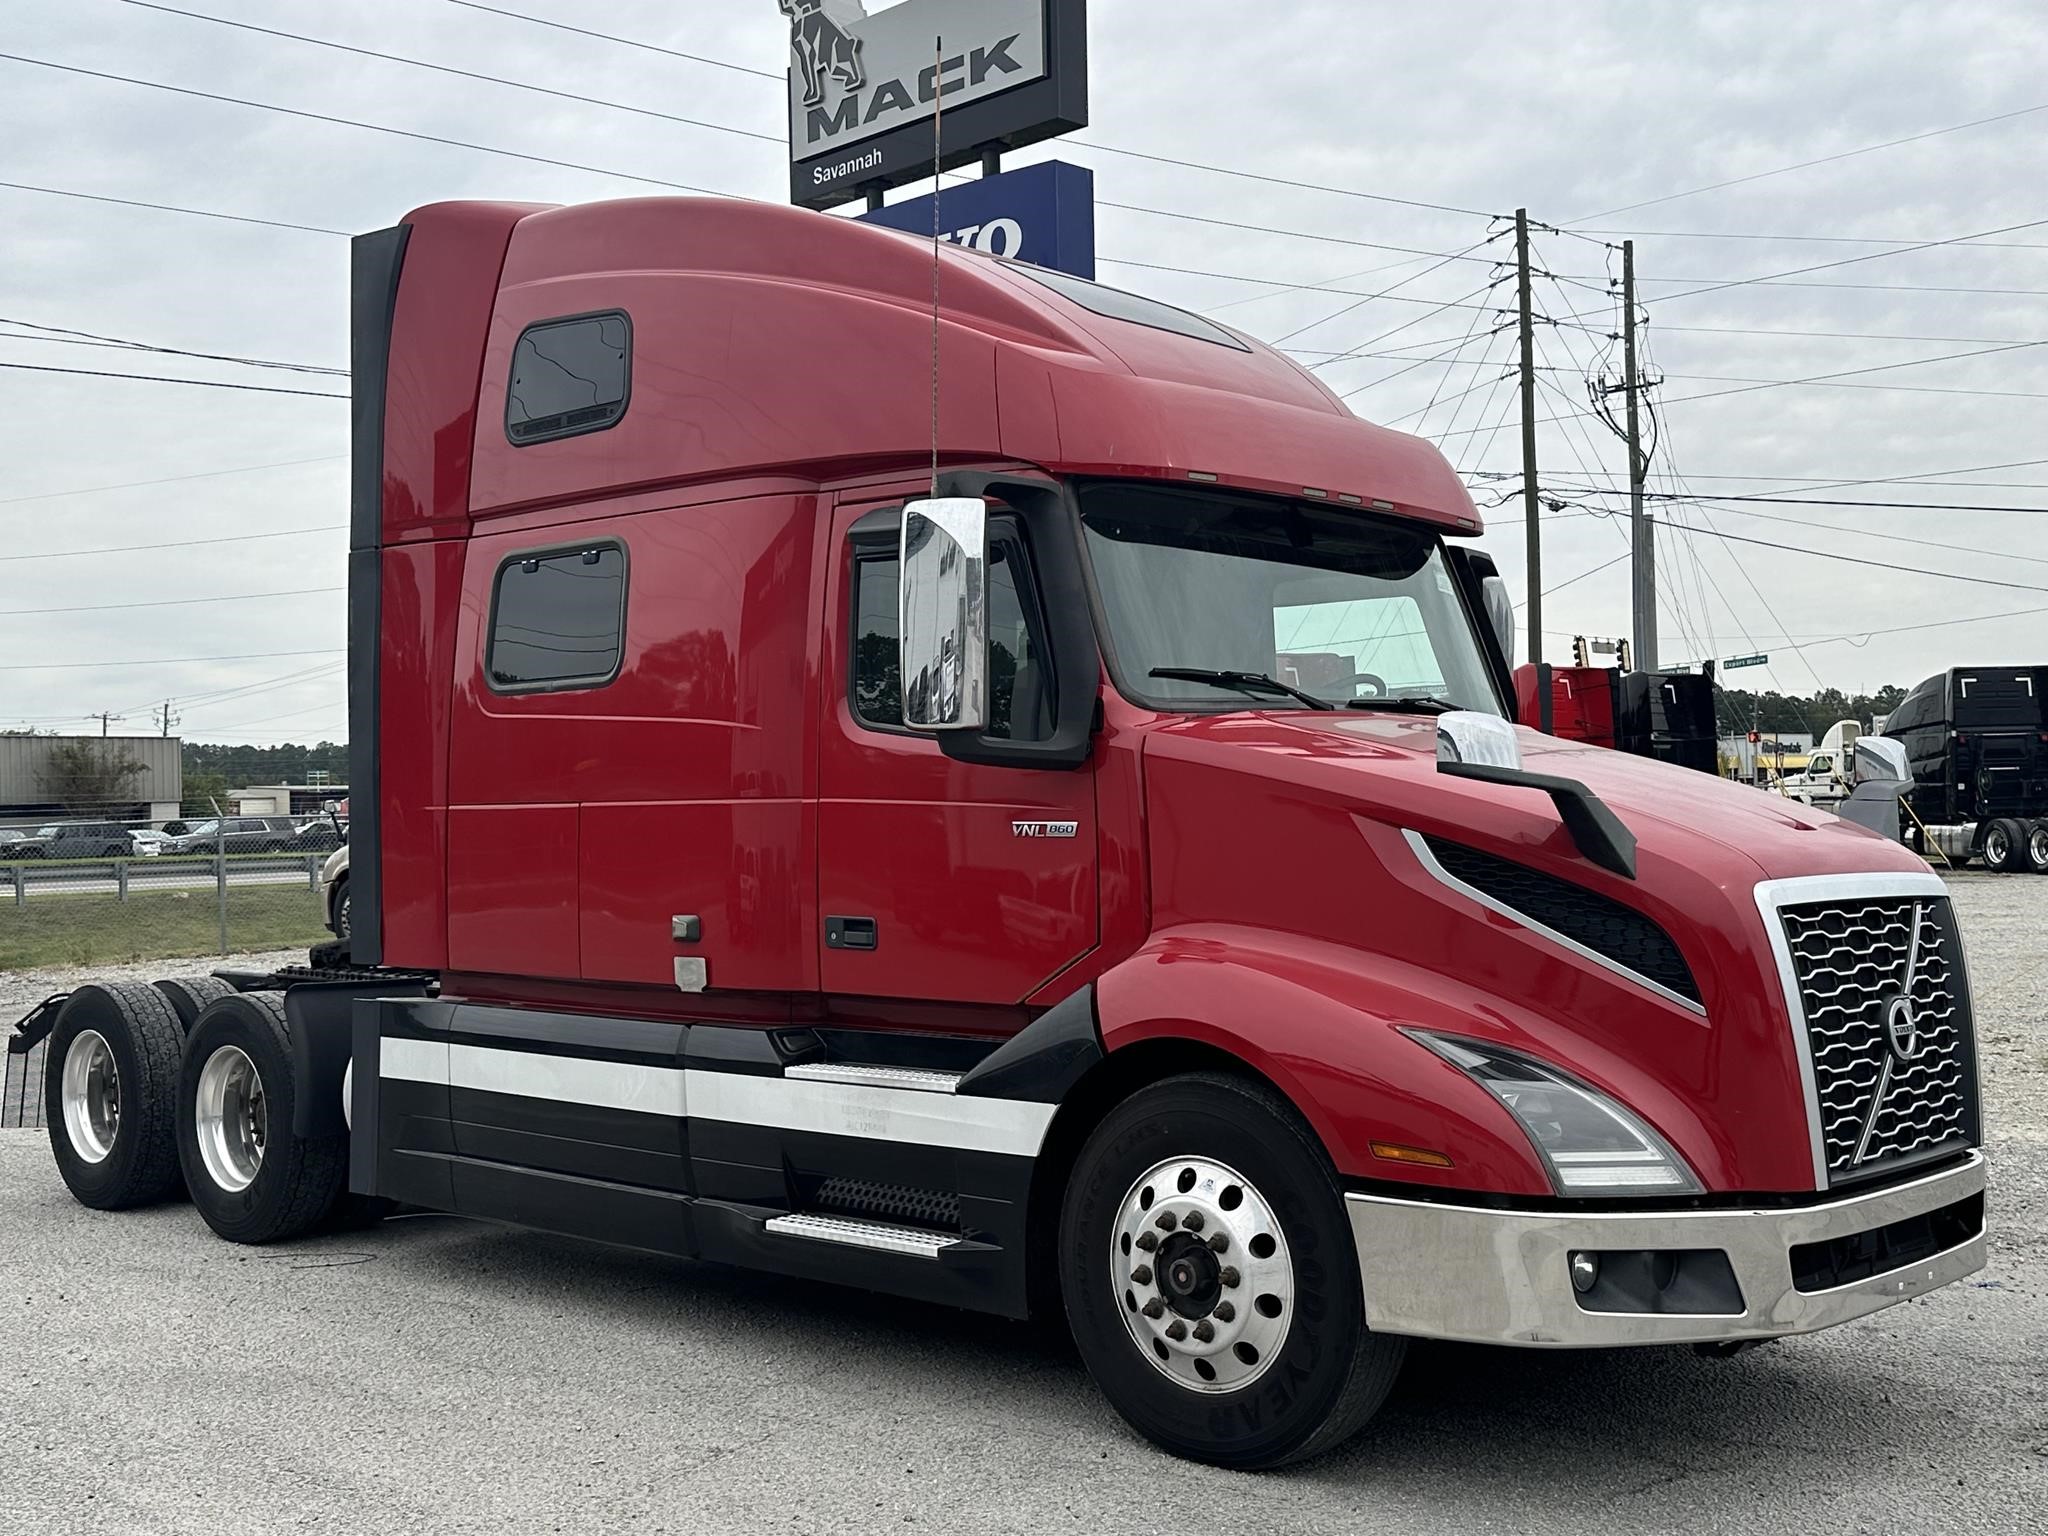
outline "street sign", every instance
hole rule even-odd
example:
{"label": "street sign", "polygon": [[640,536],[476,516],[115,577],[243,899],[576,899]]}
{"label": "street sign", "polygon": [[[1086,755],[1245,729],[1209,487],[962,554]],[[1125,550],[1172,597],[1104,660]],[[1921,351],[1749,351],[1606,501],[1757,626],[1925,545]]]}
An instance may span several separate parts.
{"label": "street sign", "polygon": [[1738,668],[1764,665],[1768,664],[1769,658],[1768,654],[1756,654],[1752,655],[1726,659],[1722,664],[1725,668]]}
{"label": "street sign", "polygon": [[[1051,161],[944,188],[938,196],[938,226],[942,240],[1093,280],[1095,271],[1092,171],[1083,167]],[[861,221],[928,237],[934,228],[932,194],[927,194],[857,216]]]}
{"label": "street sign", "polygon": [[862,0],[776,0],[790,27],[791,64],[787,86],[792,203],[818,210],[934,174],[934,111],[940,119],[939,168],[950,169],[979,159],[984,151],[1019,148],[1087,125],[1086,0],[907,0],[870,13]]}

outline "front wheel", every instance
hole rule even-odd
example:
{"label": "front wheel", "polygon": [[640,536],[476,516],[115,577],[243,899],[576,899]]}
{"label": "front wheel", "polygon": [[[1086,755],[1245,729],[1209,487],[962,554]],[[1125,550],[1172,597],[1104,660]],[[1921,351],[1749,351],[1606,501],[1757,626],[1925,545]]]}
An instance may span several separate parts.
{"label": "front wheel", "polygon": [[1082,1149],[1065,1196],[1060,1237],[1062,1293],[1073,1334],[1091,1373],[1118,1411],[1141,1433],[1175,1454],[1227,1467],[1250,1469],[1282,1465],[1336,1446],[1364,1424],[1390,1391],[1405,1352],[1405,1340],[1367,1332],[1354,1242],[1334,1174],[1313,1134],[1289,1105],[1261,1084],[1205,1072],[1164,1080],[1113,1108]]}

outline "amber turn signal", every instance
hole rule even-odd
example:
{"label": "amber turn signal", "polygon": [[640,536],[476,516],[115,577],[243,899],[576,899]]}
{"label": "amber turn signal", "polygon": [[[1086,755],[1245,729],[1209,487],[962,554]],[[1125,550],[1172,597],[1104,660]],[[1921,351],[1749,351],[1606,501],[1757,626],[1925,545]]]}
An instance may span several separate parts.
{"label": "amber turn signal", "polygon": [[1377,1141],[1368,1143],[1372,1155],[1379,1159],[1427,1167],[1448,1168],[1454,1166],[1452,1160],[1442,1153],[1403,1145]]}

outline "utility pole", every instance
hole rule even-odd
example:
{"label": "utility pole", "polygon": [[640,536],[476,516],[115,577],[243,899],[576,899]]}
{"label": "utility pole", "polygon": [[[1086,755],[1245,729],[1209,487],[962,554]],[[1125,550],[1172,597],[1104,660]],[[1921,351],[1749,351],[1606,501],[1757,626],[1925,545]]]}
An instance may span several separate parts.
{"label": "utility pole", "polygon": [[94,718],[99,718],[102,722],[102,733],[103,739],[110,734],[109,727],[109,721],[126,719],[125,717],[111,712],[101,712]]}
{"label": "utility pole", "polygon": [[1539,501],[1536,454],[1535,381],[1528,214],[1525,208],[1517,210],[1515,218],[1518,273],[1518,296],[1522,425],[1521,429],[1525,519],[1529,661],[1540,664],[1543,659]]}
{"label": "utility pole", "polygon": [[157,715],[161,736],[168,738],[174,725],[180,723],[181,717],[173,713],[171,699],[167,698]]}
{"label": "utility pole", "polygon": [[1641,450],[1639,427],[1640,382],[1637,363],[1633,241],[1623,241],[1624,356],[1626,411],[1626,438],[1629,466],[1631,522],[1633,635],[1635,657],[1642,670],[1652,673],[1658,669],[1654,521],[1645,513],[1643,488],[1647,467]]}

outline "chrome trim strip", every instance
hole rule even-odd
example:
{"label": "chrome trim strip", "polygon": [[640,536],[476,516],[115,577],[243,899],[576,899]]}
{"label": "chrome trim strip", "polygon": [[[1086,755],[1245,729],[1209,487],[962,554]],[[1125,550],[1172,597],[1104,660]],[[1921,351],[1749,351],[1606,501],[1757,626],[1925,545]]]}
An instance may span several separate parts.
{"label": "chrome trim strip", "polygon": [[962,1074],[930,1070],[879,1065],[825,1062],[786,1066],[783,1074],[786,1079],[898,1088],[945,1094],[953,1094]]}
{"label": "chrome trim strip", "polygon": [[1400,832],[1424,869],[1441,883],[1479,905],[1506,918],[1590,962],[1653,993],[1660,998],[1702,1018],[1708,1014],[1705,1006],[1615,961],[1511,907],[1453,875],[1438,861],[1423,835],[1405,827]]}
{"label": "chrome trim strip", "polygon": [[1831,1188],[1822,1131],[1822,1118],[1807,1021],[1780,908],[1804,903],[1894,898],[1948,898],[1946,884],[1936,875],[1895,872],[1795,877],[1758,882],[1753,893],[1779,975],[1800,1072],[1809,1129],[1810,1150],[1816,1189]]}
{"label": "chrome trim strip", "polygon": [[961,1241],[956,1235],[894,1224],[807,1213],[796,1213],[769,1218],[763,1226],[770,1233],[900,1254],[933,1260]]}
{"label": "chrome trim strip", "polygon": [[[1796,1245],[1848,1237],[1940,1209],[1986,1190],[1986,1163],[1975,1151],[1958,1165],[1899,1184],[1807,1206],[1694,1210],[1495,1209],[1355,1193],[1346,1195],[1370,1328],[1386,1333],[1523,1347],[1586,1348],[1774,1338],[1831,1327],[1954,1282],[1985,1267],[1988,1228],[1950,1249],[1838,1287],[1806,1293],[1794,1283],[1789,1252]],[[1579,1307],[1569,1274],[1569,1254],[1579,1250],[1720,1249],[1730,1261],[1745,1307],[1739,1314],[1589,1312]]]}
{"label": "chrome trim strip", "polygon": [[379,1042],[379,1077],[420,1082],[446,1087],[449,1079],[449,1047],[446,1041],[433,1041],[402,1037],[382,1037]]}

